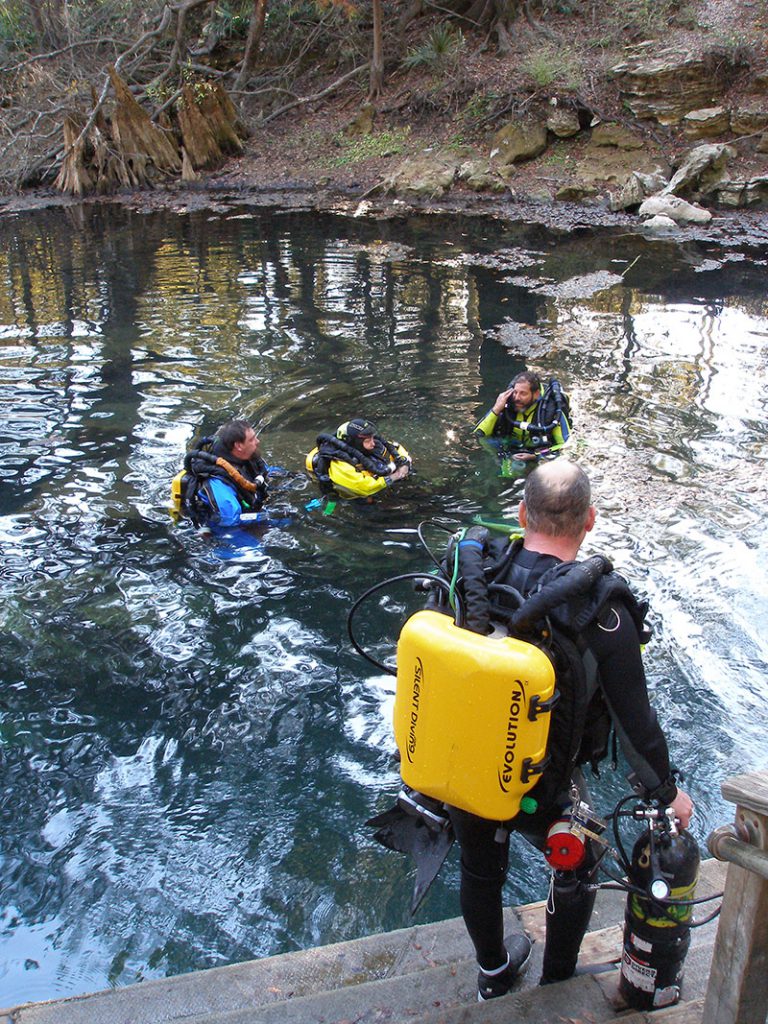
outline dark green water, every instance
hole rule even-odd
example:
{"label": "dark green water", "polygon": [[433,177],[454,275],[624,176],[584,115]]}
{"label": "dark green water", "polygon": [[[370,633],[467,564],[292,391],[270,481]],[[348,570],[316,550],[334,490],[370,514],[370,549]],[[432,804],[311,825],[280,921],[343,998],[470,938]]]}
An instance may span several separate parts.
{"label": "dark green water", "polygon": [[[388,575],[430,566],[414,532],[419,520],[436,516],[452,527],[476,512],[512,513],[517,498],[468,434],[471,425],[513,373],[527,364],[560,377],[572,396],[578,437],[573,452],[594,478],[599,520],[585,553],[603,550],[652,597],[658,634],[647,654],[655,701],[698,807],[697,838],[732,816],[718,792],[724,776],[765,764],[767,549],[765,537],[768,315],[765,252],[656,242],[610,233],[557,236],[536,228],[429,221],[376,224],[238,212],[151,216],[90,208],[0,222],[0,537],[2,541],[1,843],[0,1005],[75,993],[330,942],[409,923],[406,862],[371,845],[362,824],[396,789],[389,721],[393,682],[353,654],[344,623],[352,598]],[[166,511],[168,486],[191,439],[235,413],[251,417],[270,461],[288,469],[277,496],[293,518],[290,527],[211,542],[171,523]],[[314,493],[300,469],[316,434],[357,413],[373,419],[414,454],[418,474],[365,515],[345,507],[329,518],[303,509]],[[381,657],[412,597],[397,589],[371,606],[362,632]],[[509,886],[510,902],[541,898],[547,885],[542,864],[519,847]],[[420,919],[458,914],[456,858],[437,882]],[[605,810],[623,789],[610,771],[596,789]],[[516,334],[535,348],[526,362],[501,343]]]}

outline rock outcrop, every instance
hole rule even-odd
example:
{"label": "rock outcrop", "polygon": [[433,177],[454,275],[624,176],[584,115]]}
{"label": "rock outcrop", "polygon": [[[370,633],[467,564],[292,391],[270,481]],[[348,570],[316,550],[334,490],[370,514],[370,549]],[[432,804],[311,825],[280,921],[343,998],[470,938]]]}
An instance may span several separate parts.
{"label": "rock outcrop", "polygon": [[727,55],[711,53],[695,56],[673,49],[659,51],[655,44],[645,43],[629,50],[625,61],[611,68],[611,73],[617,82],[622,99],[636,117],[653,119],[664,125],[678,124],[686,114],[693,110],[710,107],[713,101],[722,95],[735,70]]}
{"label": "rock outcrop", "polygon": [[712,213],[675,195],[651,196],[640,205],[639,212],[640,217],[666,217],[678,224],[705,224],[712,220]]}

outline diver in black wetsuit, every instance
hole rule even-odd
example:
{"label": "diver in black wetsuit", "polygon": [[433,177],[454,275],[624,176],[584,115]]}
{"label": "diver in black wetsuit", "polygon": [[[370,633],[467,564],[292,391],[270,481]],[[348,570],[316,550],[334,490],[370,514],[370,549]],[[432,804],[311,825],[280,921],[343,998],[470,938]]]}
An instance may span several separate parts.
{"label": "diver in black wetsuit", "polygon": [[[602,603],[599,588],[594,603],[594,616],[574,634],[584,662],[591,661],[593,683],[605,701],[589,703],[585,735],[589,733],[597,707],[607,708],[640,795],[671,805],[683,827],[687,827],[694,807],[688,795],[674,784],[665,738],[649,702],[638,634],[638,615],[642,622],[642,611],[632,597],[604,591]],[[503,938],[502,890],[508,867],[509,833],[497,823],[455,808],[448,809],[461,850],[461,910],[481,968],[478,983],[480,1000],[506,995],[529,954],[530,944],[524,935],[515,935],[507,950]],[[520,505],[520,522],[525,531],[524,541],[513,557],[505,578],[496,582],[509,584],[525,595],[532,591],[543,574],[561,563],[575,559],[586,533],[592,529],[596,513],[590,502],[590,485],[585,473],[576,465],[562,460],[539,467],[526,481],[524,499]],[[598,855],[591,843],[586,862],[576,872],[556,873],[547,914],[542,984],[563,980],[574,974],[579,949],[591,915],[595,894],[582,885],[591,878]],[[531,814],[519,814],[510,825],[540,850],[549,828],[572,803],[572,796],[565,790]],[[589,798],[580,772],[574,778],[586,803]],[[581,762],[591,759],[597,752],[585,749]],[[567,626],[568,608],[561,613],[562,625]]]}

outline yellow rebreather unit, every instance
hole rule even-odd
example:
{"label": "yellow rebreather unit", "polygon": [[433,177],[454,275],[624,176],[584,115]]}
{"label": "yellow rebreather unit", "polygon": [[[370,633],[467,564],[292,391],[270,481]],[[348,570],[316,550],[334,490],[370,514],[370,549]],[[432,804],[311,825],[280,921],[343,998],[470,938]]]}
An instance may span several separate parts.
{"label": "yellow rebreather unit", "polygon": [[406,785],[436,799],[491,820],[506,821],[518,814],[522,798],[541,777],[529,770],[545,760],[551,711],[537,708],[537,704],[551,699],[555,691],[555,673],[549,657],[538,647],[515,638],[484,636],[457,626],[449,616],[425,609],[414,614],[403,626],[397,647],[397,683],[394,710],[395,739],[401,756],[401,776]]}

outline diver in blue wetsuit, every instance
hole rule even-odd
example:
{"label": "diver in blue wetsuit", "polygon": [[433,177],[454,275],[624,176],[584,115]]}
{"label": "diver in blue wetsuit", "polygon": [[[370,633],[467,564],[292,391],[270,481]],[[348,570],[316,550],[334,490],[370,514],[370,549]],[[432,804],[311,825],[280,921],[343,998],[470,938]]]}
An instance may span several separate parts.
{"label": "diver in blue wetsuit", "polygon": [[186,456],[183,471],[174,478],[172,489],[172,504],[175,511],[190,518],[196,526],[230,527],[255,521],[268,497],[268,478],[269,468],[262,457],[260,441],[251,425],[244,419],[233,419],[222,425],[213,438],[202,438]]}

